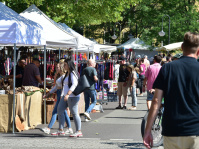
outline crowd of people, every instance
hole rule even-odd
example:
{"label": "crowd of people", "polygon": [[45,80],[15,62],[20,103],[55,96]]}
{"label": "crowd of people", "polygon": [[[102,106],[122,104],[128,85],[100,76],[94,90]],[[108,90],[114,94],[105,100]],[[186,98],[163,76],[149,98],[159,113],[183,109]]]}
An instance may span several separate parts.
{"label": "crowd of people", "polygon": [[[183,54],[177,54],[174,56],[162,54],[156,55],[153,57],[153,61],[149,61],[146,55],[142,57],[138,54],[134,63],[126,63],[126,59],[124,55],[119,57],[118,62],[115,66],[115,70],[119,73],[114,77],[118,78],[118,87],[117,94],[119,98],[119,104],[115,109],[121,109],[136,110],[137,106],[137,96],[143,96],[143,92],[147,91],[146,105],[149,111],[149,114],[145,131],[144,140],[144,145],[150,149],[153,145],[153,139],[151,133],[151,129],[155,118],[161,105],[162,100],[164,97],[164,112],[162,122],[164,141],[164,149],[179,148],[192,148],[196,149],[199,148],[199,114],[198,110],[199,106],[199,90],[198,86],[199,78],[199,66],[197,61],[199,54],[199,34],[188,32],[184,34],[184,39],[182,46]],[[43,97],[46,98],[52,93],[57,92],[57,101],[53,111],[51,120],[48,126],[42,129],[42,131],[49,134],[52,127],[56,120],[58,113],[59,119],[59,128],[57,132],[51,133],[53,135],[63,135],[68,134],[72,137],[82,137],[83,135],[81,129],[81,120],[78,111],[78,103],[80,99],[80,95],[74,95],[73,92],[78,84],[79,74],[76,69],[73,61],[69,59],[61,59],[56,67],[54,88]],[[40,62],[38,59],[33,59],[32,63],[26,65],[25,59],[19,59],[16,69],[16,87],[23,86],[37,86],[42,83],[39,70]],[[96,96],[95,84],[98,79],[94,60],[90,59],[86,68],[85,67],[81,75],[86,75],[86,76],[91,87],[84,91],[85,101],[85,111],[84,115],[86,121],[91,120],[90,114],[97,101]],[[68,106],[69,108],[74,120],[76,129],[74,133],[71,127],[70,117],[67,110]],[[128,94],[128,90],[130,91],[132,98],[132,107],[127,107]],[[12,69],[10,77],[13,77],[13,71]],[[66,122],[67,127],[64,131],[65,122]],[[122,103],[122,96],[124,100]]]}
{"label": "crowd of people", "polygon": [[[152,87],[155,80],[163,64],[179,59],[182,55],[183,54],[177,54],[173,56],[170,54],[166,55],[162,53],[159,54],[154,56],[152,60],[153,61],[149,61],[147,56],[146,54],[143,58],[139,55],[137,55],[136,59],[133,63],[126,62],[126,59],[124,55],[120,56],[118,62],[119,60],[118,75],[118,87],[117,94],[119,98],[119,105],[115,108],[117,109],[121,109],[136,110],[137,106],[137,97],[143,96],[143,92],[147,91],[147,98],[146,100],[147,104],[147,108],[150,109],[153,97],[153,94],[154,90]],[[132,106],[127,108],[127,106],[128,94],[129,90],[132,98]],[[124,100],[123,105],[122,102],[122,95]]]}

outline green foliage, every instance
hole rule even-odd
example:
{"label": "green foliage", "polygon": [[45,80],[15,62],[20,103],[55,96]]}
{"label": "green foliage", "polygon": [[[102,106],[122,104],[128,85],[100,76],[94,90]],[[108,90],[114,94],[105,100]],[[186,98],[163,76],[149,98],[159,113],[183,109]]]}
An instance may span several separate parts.
{"label": "green foliage", "polygon": [[[198,32],[198,8],[199,0],[171,0],[103,0],[0,0],[6,2],[7,6],[19,13],[23,11],[27,8],[32,4],[34,4],[46,14],[51,18],[57,22],[61,22],[65,23],[69,26],[81,31],[88,37],[96,39],[101,38],[105,38],[107,42],[114,43],[112,42],[119,43],[119,35],[120,35],[122,43],[128,40],[128,34],[130,33],[134,35],[134,37],[138,37],[145,41],[147,44],[151,45],[152,44],[156,46],[160,45],[161,41],[163,41],[164,45],[168,43],[168,30],[169,18],[166,16],[163,19],[163,29],[165,33],[165,37],[161,37],[157,34],[162,30],[162,18],[164,15],[169,15],[171,20],[170,25],[170,43],[179,42],[183,40],[183,36],[185,32],[190,31],[194,31]],[[110,38],[115,33],[118,37],[115,41]],[[119,22],[121,24],[121,28],[122,32],[120,32],[120,25],[115,25],[115,22]],[[130,28],[126,31],[125,28]]]}

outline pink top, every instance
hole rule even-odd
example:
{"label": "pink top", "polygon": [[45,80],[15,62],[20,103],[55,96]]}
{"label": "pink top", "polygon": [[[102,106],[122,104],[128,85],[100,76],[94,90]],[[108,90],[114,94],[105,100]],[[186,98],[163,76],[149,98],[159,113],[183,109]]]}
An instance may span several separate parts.
{"label": "pink top", "polygon": [[[140,73],[140,75],[145,75],[146,68],[145,64],[141,64],[140,67],[141,68],[142,67],[143,68],[143,72]],[[141,72],[141,69],[140,70]]]}
{"label": "pink top", "polygon": [[152,89],[153,85],[154,82],[161,68],[161,65],[159,63],[155,63],[151,65],[147,68],[146,74],[145,72],[145,76],[147,79],[147,90],[148,90]]}

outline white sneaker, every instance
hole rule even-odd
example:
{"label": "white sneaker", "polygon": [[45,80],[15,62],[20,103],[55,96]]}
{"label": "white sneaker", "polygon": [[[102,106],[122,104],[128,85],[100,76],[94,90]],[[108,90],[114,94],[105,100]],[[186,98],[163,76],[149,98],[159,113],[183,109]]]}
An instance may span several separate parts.
{"label": "white sneaker", "polygon": [[70,135],[70,137],[83,137],[83,136],[82,132],[76,131],[78,132],[73,133],[75,134]]}
{"label": "white sneaker", "polygon": [[85,122],[89,122],[90,120],[87,119],[89,118],[85,117]]}
{"label": "white sneaker", "polygon": [[51,133],[51,135],[56,136],[61,135],[65,135],[65,132],[64,131],[60,131],[58,130],[57,132]]}
{"label": "white sneaker", "polygon": [[73,132],[72,128],[67,128],[65,132],[65,134],[73,134]]}
{"label": "white sneaker", "polygon": [[88,118],[86,119],[91,120],[90,114],[86,112],[83,114]]}
{"label": "white sneaker", "polygon": [[50,129],[46,127],[40,129],[45,133],[48,134],[50,133]]}

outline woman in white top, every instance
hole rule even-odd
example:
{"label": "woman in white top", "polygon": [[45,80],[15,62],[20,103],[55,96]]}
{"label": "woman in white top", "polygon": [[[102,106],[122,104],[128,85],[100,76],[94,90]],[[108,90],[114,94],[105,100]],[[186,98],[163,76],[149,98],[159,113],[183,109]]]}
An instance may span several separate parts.
{"label": "woman in white top", "polygon": [[61,86],[62,88],[61,99],[59,103],[58,108],[59,126],[59,130],[51,135],[65,135],[65,133],[63,129],[65,120],[64,113],[65,109],[69,106],[70,112],[72,113],[76,128],[76,132],[75,133],[70,135],[70,137],[81,137],[83,136],[81,130],[81,120],[78,111],[78,103],[80,99],[80,95],[75,96],[72,92],[73,92],[78,84],[78,80],[79,76],[78,72],[76,71],[74,62],[72,60],[66,59],[64,62],[64,66],[67,72],[66,73],[66,74],[57,79],[55,87],[49,92],[55,92],[53,91],[57,89],[56,88]]}

